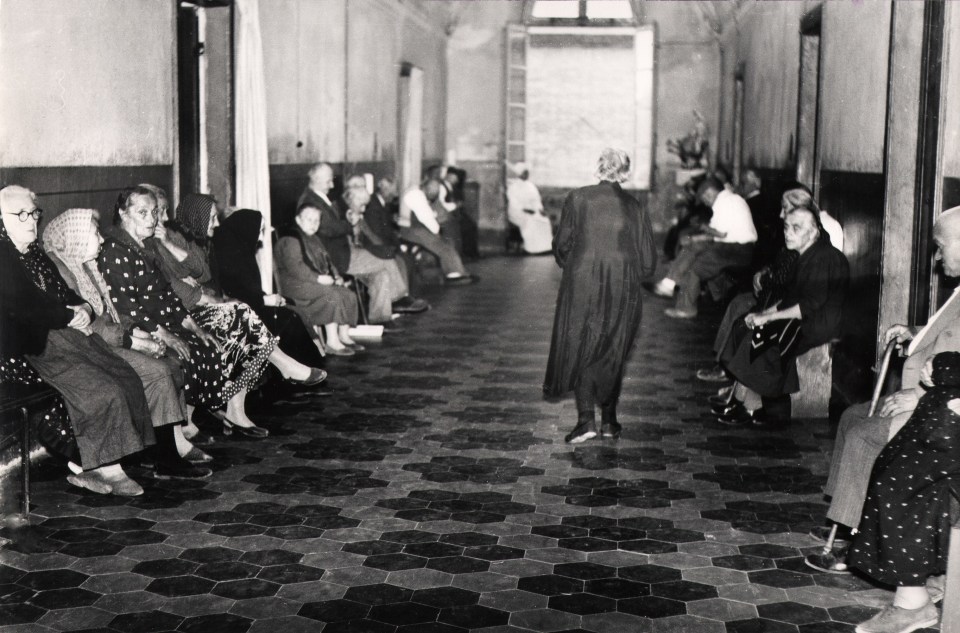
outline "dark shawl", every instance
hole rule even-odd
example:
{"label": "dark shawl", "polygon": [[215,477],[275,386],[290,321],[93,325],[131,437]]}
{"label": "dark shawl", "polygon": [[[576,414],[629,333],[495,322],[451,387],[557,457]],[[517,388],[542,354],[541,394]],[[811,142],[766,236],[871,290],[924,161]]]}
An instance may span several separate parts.
{"label": "dark shawl", "polygon": [[218,277],[224,293],[249,305],[258,313],[263,307],[264,294],[261,284],[260,270],[256,258],[260,242],[260,229],[262,221],[262,214],[255,210],[241,209],[227,216],[216,230],[213,239],[213,243],[218,255],[216,262],[217,268],[213,273]]}
{"label": "dark shawl", "polygon": [[67,328],[76,313],[67,306],[84,304],[83,299],[70,289],[37,241],[30,244],[26,253],[20,253],[10,239],[4,226],[0,224],[0,326],[0,354],[7,358],[21,356],[25,354],[38,355],[45,351],[48,331]]}

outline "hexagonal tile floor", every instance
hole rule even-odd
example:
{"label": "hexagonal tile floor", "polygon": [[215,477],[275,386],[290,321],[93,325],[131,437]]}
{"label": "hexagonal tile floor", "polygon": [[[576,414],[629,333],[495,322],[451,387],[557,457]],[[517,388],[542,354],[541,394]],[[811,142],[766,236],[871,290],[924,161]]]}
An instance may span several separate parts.
{"label": "hexagonal tile floor", "polygon": [[664,319],[662,301],[646,296],[645,319],[628,370],[621,403],[622,439],[568,447],[561,439],[576,417],[573,401],[544,402],[540,388],[549,341],[559,272],[550,258],[496,258],[475,263],[481,283],[430,292],[434,310],[403,320],[406,331],[369,344],[365,354],[328,362],[333,398],[291,393],[252,414],[273,433],[263,442],[221,438],[208,450],[216,459],[214,477],[201,482],[143,480],[147,494],[135,499],[103,497],[69,487],[56,463],[38,468],[31,527],[2,534],[12,540],[0,553],[0,623],[9,631],[203,632],[448,633],[471,631],[642,631],[688,633],[818,633],[850,631],[890,598],[889,593],[858,577],[821,574],[804,566],[801,556],[818,548],[806,532],[824,521],[822,493],[832,433],[826,421],[802,421],[779,433],[733,430],[712,423],[703,403],[711,388],[692,378],[695,368],[708,364],[716,310],[690,322]]}

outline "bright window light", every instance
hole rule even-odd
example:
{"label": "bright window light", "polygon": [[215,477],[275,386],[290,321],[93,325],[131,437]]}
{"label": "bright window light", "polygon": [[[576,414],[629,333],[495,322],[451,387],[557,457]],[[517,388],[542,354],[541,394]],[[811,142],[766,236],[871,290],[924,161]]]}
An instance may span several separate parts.
{"label": "bright window light", "polygon": [[578,0],[539,0],[533,5],[532,18],[579,18],[579,4]]}
{"label": "bright window light", "polygon": [[628,0],[588,0],[587,5],[587,17],[590,19],[632,19],[634,16]]}

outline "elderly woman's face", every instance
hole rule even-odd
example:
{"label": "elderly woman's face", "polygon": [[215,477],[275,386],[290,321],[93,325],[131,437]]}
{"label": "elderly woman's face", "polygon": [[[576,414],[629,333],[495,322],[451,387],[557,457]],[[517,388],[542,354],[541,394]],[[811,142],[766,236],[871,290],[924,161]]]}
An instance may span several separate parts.
{"label": "elderly woman's face", "polygon": [[25,246],[37,240],[37,225],[41,213],[32,197],[27,195],[19,196],[9,198],[8,203],[2,209],[2,222],[11,240],[18,246]]}
{"label": "elderly woman's face", "polygon": [[213,237],[215,229],[219,226],[219,211],[218,206],[214,205],[211,210],[210,214],[210,218],[207,231],[207,237]]}
{"label": "elderly woman's face", "polygon": [[784,220],[784,233],[786,245],[788,249],[802,253],[819,238],[819,231],[815,220],[811,212],[805,210],[788,213]]}
{"label": "elderly woman's face", "polygon": [[320,225],[320,210],[314,207],[306,207],[296,216],[296,222],[305,235],[311,236],[317,233]]}
{"label": "elderly woman's face", "polygon": [[88,241],[85,254],[82,261],[85,262],[95,260],[99,255],[100,250],[104,240],[99,231],[97,223],[95,221],[91,221],[91,227],[88,236]]}
{"label": "elderly woman's face", "polygon": [[151,196],[134,194],[129,201],[127,210],[120,210],[122,226],[132,236],[139,241],[153,236],[158,222],[159,212],[155,199]]}

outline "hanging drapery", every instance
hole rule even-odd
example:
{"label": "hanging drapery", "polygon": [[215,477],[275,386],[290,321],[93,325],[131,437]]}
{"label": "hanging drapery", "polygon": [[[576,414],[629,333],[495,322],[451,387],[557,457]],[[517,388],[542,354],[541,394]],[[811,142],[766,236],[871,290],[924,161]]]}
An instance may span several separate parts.
{"label": "hanging drapery", "polygon": [[266,292],[272,292],[272,246],[270,238],[271,216],[266,121],[267,117],[261,34],[259,15],[259,0],[236,0],[237,21],[235,58],[236,62],[236,103],[235,126],[236,168],[236,207],[260,210],[267,226],[262,248],[258,255],[263,287]]}

